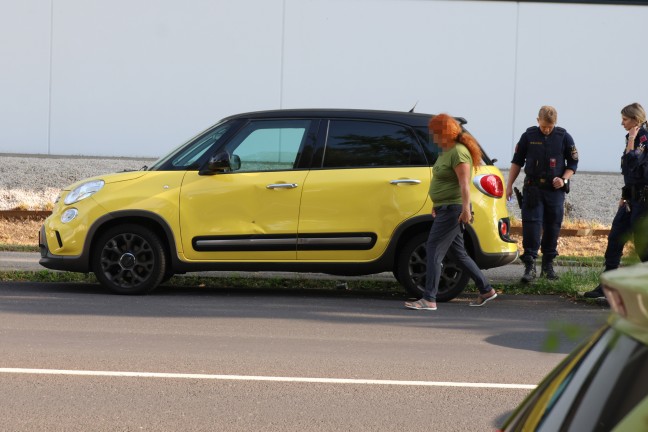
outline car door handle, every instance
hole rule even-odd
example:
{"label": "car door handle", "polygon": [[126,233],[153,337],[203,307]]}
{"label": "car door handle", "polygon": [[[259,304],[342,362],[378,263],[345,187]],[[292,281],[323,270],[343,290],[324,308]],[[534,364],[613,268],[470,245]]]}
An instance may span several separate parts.
{"label": "car door handle", "polygon": [[398,179],[390,181],[390,184],[394,185],[405,184],[410,184],[417,185],[421,183],[421,181],[417,179]]}
{"label": "car door handle", "polygon": [[281,183],[277,184],[270,184],[265,187],[268,189],[290,189],[298,187],[298,185],[294,183]]}

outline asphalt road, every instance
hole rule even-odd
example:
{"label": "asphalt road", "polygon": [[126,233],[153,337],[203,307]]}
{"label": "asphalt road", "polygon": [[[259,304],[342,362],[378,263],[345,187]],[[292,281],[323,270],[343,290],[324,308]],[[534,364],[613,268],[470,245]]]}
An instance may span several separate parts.
{"label": "asphalt road", "polygon": [[0,283],[0,377],[2,430],[111,431],[117,430],[196,431],[322,431],[345,430],[372,431],[469,431],[492,430],[577,343],[561,337],[557,352],[547,353],[541,349],[554,326],[574,325],[581,329],[580,339],[604,322],[608,310],[548,296],[502,296],[481,309],[468,307],[468,296],[440,306],[438,312],[404,310],[401,301],[347,292],[218,290],[162,287],[153,295],[133,297],[108,294],[97,285],[45,283]]}

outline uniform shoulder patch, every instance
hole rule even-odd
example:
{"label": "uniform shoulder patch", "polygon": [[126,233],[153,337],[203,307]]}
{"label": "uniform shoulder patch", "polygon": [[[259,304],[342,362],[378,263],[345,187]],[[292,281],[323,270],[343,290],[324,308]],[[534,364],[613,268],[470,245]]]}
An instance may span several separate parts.
{"label": "uniform shoulder patch", "polygon": [[572,146],[571,151],[571,156],[573,160],[577,161],[578,159],[578,151],[576,147],[577,146]]}

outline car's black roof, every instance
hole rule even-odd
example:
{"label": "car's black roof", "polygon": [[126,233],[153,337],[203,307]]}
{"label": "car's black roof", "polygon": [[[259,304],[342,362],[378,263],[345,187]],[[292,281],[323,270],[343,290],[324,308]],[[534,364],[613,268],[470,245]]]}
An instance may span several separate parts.
{"label": "car's black roof", "polygon": [[[408,124],[412,126],[427,126],[429,120],[434,114],[377,110],[349,109],[323,109],[311,108],[307,109],[284,109],[250,112],[233,115],[226,118],[223,120],[251,118],[293,118],[297,117],[302,118],[356,118],[397,121]],[[455,117],[461,124],[465,124],[466,120],[460,117]]]}

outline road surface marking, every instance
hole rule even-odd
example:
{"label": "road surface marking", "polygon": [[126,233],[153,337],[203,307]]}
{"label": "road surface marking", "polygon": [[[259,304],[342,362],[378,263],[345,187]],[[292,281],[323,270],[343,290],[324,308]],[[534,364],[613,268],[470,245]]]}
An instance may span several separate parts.
{"label": "road surface marking", "polygon": [[69,375],[84,376],[117,377],[156,378],[211,380],[265,381],[284,382],[308,383],[373,385],[418,386],[481,388],[518,389],[534,389],[537,385],[520,384],[486,383],[454,382],[430,381],[381,380],[373,379],[351,379],[304,377],[283,377],[261,376],[233,375],[203,374],[171,373],[139,372],[111,371],[69,370],[14,368],[0,368],[0,373],[15,374]]}

